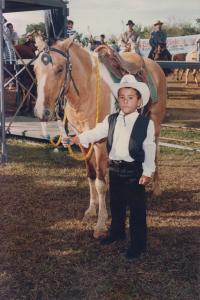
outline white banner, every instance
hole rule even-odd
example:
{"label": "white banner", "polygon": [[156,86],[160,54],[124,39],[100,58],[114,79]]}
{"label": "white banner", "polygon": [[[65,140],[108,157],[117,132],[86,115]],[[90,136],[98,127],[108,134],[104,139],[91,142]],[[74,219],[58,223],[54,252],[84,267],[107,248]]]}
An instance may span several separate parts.
{"label": "white banner", "polygon": [[[187,36],[171,37],[167,38],[167,47],[169,51],[171,54],[178,53],[187,53],[191,51],[191,50],[195,50],[197,46],[196,43],[197,40],[200,39],[200,35],[191,35]],[[149,39],[141,39],[140,42],[140,51],[143,56],[148,56],[149,52],[150,52],[151,48],[149,44]]]}

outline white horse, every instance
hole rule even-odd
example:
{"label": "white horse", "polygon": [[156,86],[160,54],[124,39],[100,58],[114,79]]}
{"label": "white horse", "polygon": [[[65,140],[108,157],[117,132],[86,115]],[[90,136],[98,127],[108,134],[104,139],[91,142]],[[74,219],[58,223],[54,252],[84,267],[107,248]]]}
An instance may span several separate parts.
{"label": "white horse", "polygon": [[[187,54],[186,57],[186,62],[198,62],[199,60],[199,54],[198,50],[193,50]],[[194,69],[192,71],[192,75],[197,86],[199,85],[199,84],[198,80],[197,75],[199,71],[200,70]],[[189,71],[190,73],[191,69],[187,69],[185,75],[185,85],[188,85]]]}

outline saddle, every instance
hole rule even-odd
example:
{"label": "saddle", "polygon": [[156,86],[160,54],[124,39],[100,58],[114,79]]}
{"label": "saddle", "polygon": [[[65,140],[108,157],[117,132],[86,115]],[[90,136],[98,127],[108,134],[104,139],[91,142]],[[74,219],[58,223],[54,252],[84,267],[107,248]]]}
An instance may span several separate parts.
{"label": "saddle", "polygon": [[98,47],[97,47],[94,52],[96,52],[101,63],[103,63],[112,75],[113,74],[120,82],[120,80],[124,75],[129,74],[135,75],[135,76],[138,81],[142,81],[146,83],[147,83],[147,73],[145,69],[145,65],[143,60],[141,57],[141,63],[142,64],[138,65],[132,62],[128,62],[128,61],[123,59],[118,53],[108,46],[106,45],[102,45]]}
{"label": "saddle", "polygon": [[123,76],[127,74],[131,74],[135,76],[137,80],[145,83],[149,86],[151,94],[151,101],[149,102],[156,102],[157,100],[157,91],[155,83],[153,79],[146,69],[144,61],[142,57],[141,56],[141,60],[139,64],[133,63],[135,62],[130,62],[122,58],[118,53],[108,46],[106,45],[102,45],[98,47],[97,47],[94,52],[96,52],[101,63],[103,63],[105,66],[109,71],[114,78],[115,82],[119,82]]}

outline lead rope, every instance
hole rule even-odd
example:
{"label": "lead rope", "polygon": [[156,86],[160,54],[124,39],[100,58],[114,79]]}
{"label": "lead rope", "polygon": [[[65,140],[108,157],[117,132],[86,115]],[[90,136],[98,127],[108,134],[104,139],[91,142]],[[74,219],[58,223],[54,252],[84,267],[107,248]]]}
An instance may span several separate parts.
{"label": "lead rope", "polygon": [[[100,75],[98,58],[94,56],[95,61],[96,65],[96,122],[95,126],[99,121],[100,105]],[[79,156],[74,153],[71,146],[70,145],[67,147],[69,152],[69,155],[73,158],[79,161],[88,160],[90,157],[93,151],[94,146],[95,145],[91,144],[87,153],[86,155],[83,147],[80,143],[79,146],[79,147],[82,153],[82,157]],[[62,139],[62,135],[61,134],[56,144],[55,142],[54,144],[53,140],[50,140],[51,144],[55,147],[56,147],[61,144]],[[63,124],[65,124],[67,120],[67,116],[66,109],[64,109],[64,115]]]}

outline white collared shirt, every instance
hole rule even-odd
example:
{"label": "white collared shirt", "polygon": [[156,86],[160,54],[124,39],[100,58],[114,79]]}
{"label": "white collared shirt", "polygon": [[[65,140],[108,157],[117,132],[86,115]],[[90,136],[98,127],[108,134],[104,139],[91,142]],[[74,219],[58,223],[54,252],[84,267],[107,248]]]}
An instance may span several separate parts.
{"label": "white collared shirt", "polygon": [[[130,155],[129,152],[129,142],[131,133],[134,125],[139,113],[136,111],[127,115],[126,116],[121,110],[118,116],[113,137],[113,142],[111,150],[109,154],[109,159],[114,160],[123,160],[129,162],[135,161]],[[143,149],[145,154],[145,158],[143,164],[143,175],[151,177],[152,173],[155,171],[155,156],[156,152],[155,135],[155,131],[154,124],[152,120],[150,120],[147,130],[147,136],[143,143]],[[109,116],[106,116],[102,123],[98,123],[95,128],[84,132],[78,135],[81,144],[89,145],[89,143],[93,143],[107,137],[108,135],[109,124],[108,119]]]}

